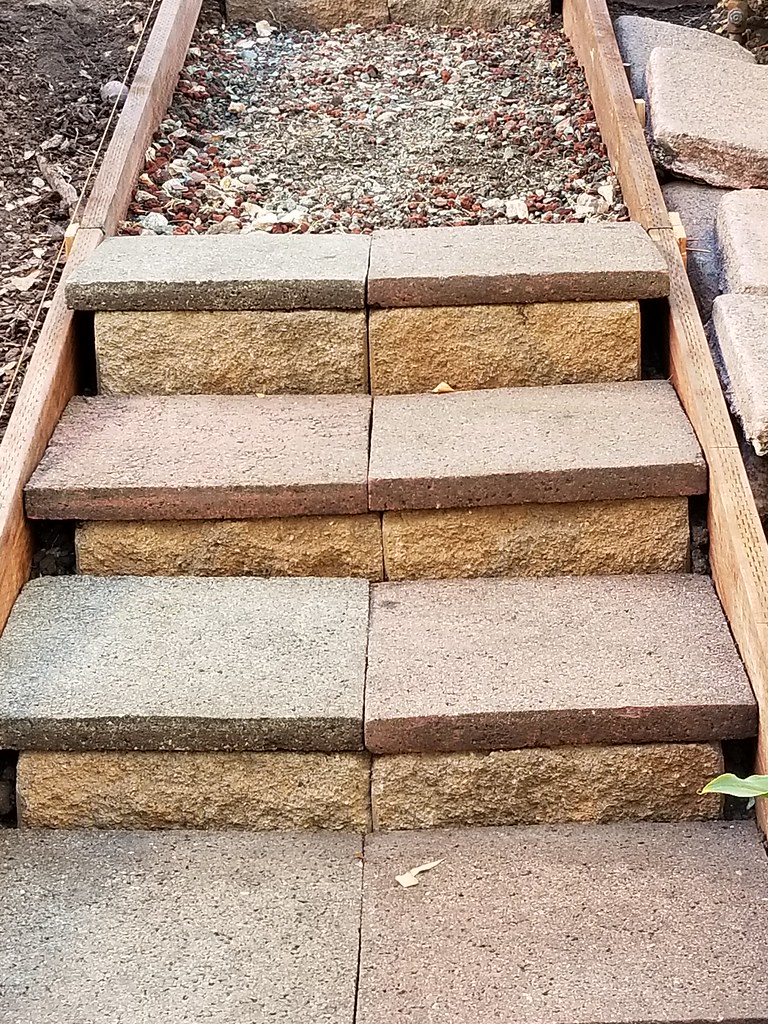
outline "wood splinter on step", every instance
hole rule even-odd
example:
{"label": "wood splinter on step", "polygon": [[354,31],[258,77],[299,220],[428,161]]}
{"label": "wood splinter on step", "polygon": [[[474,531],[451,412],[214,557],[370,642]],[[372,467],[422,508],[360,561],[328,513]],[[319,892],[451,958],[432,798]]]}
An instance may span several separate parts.
{"label": "wood splinter on step", "polygon": [[440,394],[453,393],[455,390],[451,385],[444,381],[441,382],[434,388],[432,393],[436,394]]}
{"label": "wood splinter on step", "polygon": [[681,255],[684,264],[687,268],[687,235],[679,213],[673,212],[669,212],[669,219],[673,229],[673,234]]}
{"label": "wood splinter on step", "polygon": [[75,238],[79,229],[79,224],[76,222],[71,222],[66,229],[64,236],[64,247],[65,257],[69,257],[74,244]]}

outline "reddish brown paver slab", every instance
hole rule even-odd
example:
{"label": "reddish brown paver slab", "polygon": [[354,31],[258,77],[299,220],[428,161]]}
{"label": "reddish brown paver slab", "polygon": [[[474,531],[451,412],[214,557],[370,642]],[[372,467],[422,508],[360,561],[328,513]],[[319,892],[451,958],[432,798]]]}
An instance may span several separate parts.
{"label": "reddish brown paver slab", "polygon": [[[689,824],[572,825],[424,831],[376,834],[366,840],[357,1024],[645,1024],[688,1024],[720,1021],[734,1024],[765,1022],[768,993],[765,952],[768,941],[768,865],[757,830],[752,822],[712,822]],[[439,860],[443,862],[418,876],[419,885],[405,890],[394,879],[411,868]]]}
{"label": "reddish brown paver slab", "polygon": [[356,513],[367,512],[366,481],[370,403],[369,396],[200,396],[78,397],[69,404],[40,465],[26,488],[26,509],[31,518],[70,519],[208,519]]}
{"label": "reddish brown paver slab", "polygon": [[351,234],[273,235],[256,232],[243,235],[195,236],[148,236],[109,238],[67,281],[66,295],[69,306],[74,309],[131,311],[220,310],[362,309],[365,304],[365,284],[368,267],[370,238]]}
{"label": "reddish brown paver slab", "polygon": [[668,272],[659,251],[638,223],[615,224],[543,224],[424,229],[401,229],[376,233],[373,237],[368,280],[368,304],[375,307],[448,306],[516,303],[647,299],[668,295]]}
{"label": "reddish brown paver slab", "polygon": [[365,716],[366,746],[376,753],[395,753],[510,749],[571,744],[618,744],[660,742],[697,742],[754,736],[758,722],[755,701],[710,579],[698,576],[661,574],[646,576],[570,577],[407,582],[374,586],[369,642]]}
{"label": "reddish brown paver slab", "polygon": [[393,510],[657,497],[702,493],[706,487],[706,469],[699,446],[670,383],[646,381],[604,385],[572,385],[433,394],[375,397],[369,475],[370,507],[375,510]]}

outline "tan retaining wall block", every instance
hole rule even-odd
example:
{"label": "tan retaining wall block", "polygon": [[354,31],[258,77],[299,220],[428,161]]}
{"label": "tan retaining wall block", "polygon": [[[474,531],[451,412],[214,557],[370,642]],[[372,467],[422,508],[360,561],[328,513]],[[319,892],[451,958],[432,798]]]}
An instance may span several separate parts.
{"label": "tan retaining wall block", "polygon": [[428,391],[444,380],[457,390],[571,383],[596,383],[638,379],[640,371],[640,303],[628,302],[583,302],[400,308],[371,311],[369,326],[371,389],[374,394],[393,394]]}
{"label": "tan retaining wall block", "polygon": [[333,517],[317,516],[219,521],[210,520],[125,522],[94,521],[79,525],[76,535],[77,560],[79,573],[99,575],[160,575],[360,577],[379,581],[383,577],[381,519],[376,513]]}
{"label": "tan retaining wall block", "polygon": [[100,391],[105,394],[233,394],[282,393],[311,394],[368,392],[366,312],[362,311],[312,310],[284,311],[253,310],[249,311],[100,312],[95,314],[95,335]]}
{"label": "tan retaining wall block", "polygon": [[388,579],[457,578],[488,576],[535,576],[687,571],[689,552],[688,503],[686,498],[665,498],[555,504],[533,504],[474,508],[385,512],[383,518],[385,574]]}
{"label": "tan retaining wall block", "polygon": [[369,758],[366,754],[272,753],[95,753],[29,752],[19,755],[17,783],[21,827],[37,828],[150,828],[351,829],[364,832],[369,826]]}
{"label": "tan retaining wall block", "polygon": [[482,826],[569,822],[606,822],[647,820],[668,821],[718,818],[721,812],[721,799],[699,793],[704,784],[723,770],[720,744],[646,744],[608,747],[592,746],[529,749],[483,753],[409,754],[376,757],[373,768],[372,801],[374,829],[384,830],[454,826]]}

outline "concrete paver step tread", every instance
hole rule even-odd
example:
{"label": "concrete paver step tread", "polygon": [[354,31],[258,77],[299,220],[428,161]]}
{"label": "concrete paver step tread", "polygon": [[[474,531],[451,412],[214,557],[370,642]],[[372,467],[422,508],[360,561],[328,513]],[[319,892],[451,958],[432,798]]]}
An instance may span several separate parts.
{"label": "concrete paver step tread", "polygon": [[69,307],[82,310],[209,310],[362,309],[365,304],[365,287],[371,239],[352,234],[274,235],[258,232],[236,236],[151,236],[108,238],[72,275],[65,286]]}
{"label": "concrete paver step tread", "polygon": [[443,229],[399,229],[373,234],[368,282],[368,303],[374,307],[453,306],[557,301],[637,300],[665,296],[669,289],[668,273],[660,253],[638,223],[537,225],[533,232],[525,225],[466,227],[454,231]]}
{"label": "concrete paver step tread", "polygon": [[367,511],[366,485],[371,397],[362,395],[256,396],[197,395],[193,396],[107,396],[73,399],[61,419],[47,451],[26,489],[27,513],[34,518],[78,519],[208,519],[358,513]]}
{"label": "concrete paver step tread", "polygon": [[701,493],[706,489],[706,469],[698,444],[670,383],[644,381],[602,385],[572,385],[463,392],[441,395],[376,396],[374,404],[368,496],[371,509],[388,510],[657,497]]}
{"label": "concrete paver step tread", "polygon": [[70,1024],[74,1021],[119,1024],[128,1018],[136,1024],[166,1021],[181,1024],[251,1022],[353,1024],[359,937],[362,841],[357,835],[235,832],[80,832],[0,831],[0,863],[4,880],[0,901],[0,923],[5,935],[0,954],[3,981],[2,1024]]}
{"label": "concrete paver step tread", "polygon": [[0,749],[272,750],[337,751],[361,749],[363,739],[363,696],[369,607],[368,583],[360,579],[312,579],[96,577],[42,577],[24,588],[0,641]]}
{"label": "concrete paver step tread", "polygon": [[0,642],[0,747],[25,750],[266,751],[273,750],[339,752],[363,748],[364,691],[367,748],[377,753],[491,750],[560,745],[705,742],[753,736],[757,727],[755,703],[711,583],[700,576],[663,575],[430,581],[374,585],[371,592],[366,580],[281,578],[48,577],[33,581],[22,592]]}
{"label": "concrete paver step tread", "polygon": [[[719,1020],[747,1024],[764,1019],[768,996],[763,950],[768,939],[768,863],[752,822],[464,829],[375,835],[364,840],[355,835],[231,832],[7,831],[0,833],[0,926],[6,939],[0,948],[0,972],[4,980],[2,1024],[71,1024],[72,1020],[124,1021],[126,1005],[137,1024],[159,1020],[229,1024],[232,1020],[341,1024],[409,1024],[514,1020],[523,1024],[676,1024]],[[406,891],[394,879],[412,867],[441,860]]]}
{"label": "concrete paver step tread", "polygon": [[[768,864],[756,830],[751,823],[570,826],[401,833],[374,836],[367,841],[357,1024],[420,1024],[474,1024],[477,1020],[539,1024],[682,1024],[707,1021],[750,1022],[764,1019],[768,998],[764,951],[768,935]],[[439,860],[443,863],[420,876],[420,885],[404,892],[393,881],[407,868]]]}
{"label": "concrete paver step tread", "polygon": [[647,576],[577,577],[389,583],[374,586],[366,684],[366,746],[376,753],[483,750],[593,743],[695,742],[753,736],[756,731],[756,704],[711,581],[700,576],[659,574]]}

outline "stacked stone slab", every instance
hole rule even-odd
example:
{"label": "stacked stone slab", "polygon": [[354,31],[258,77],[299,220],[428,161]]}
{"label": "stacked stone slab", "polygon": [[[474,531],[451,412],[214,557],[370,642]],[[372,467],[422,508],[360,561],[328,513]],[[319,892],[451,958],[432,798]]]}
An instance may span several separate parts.
{"label": "stacked stone slab", "polygon": [[634,97],[647,98],[646,72],[651,54],[657,47],[667,47],[679,52],[688,51],[698,54],[703,63],[711,56],[749,63],[755,63],[754,55],[736,42],[711,32],[675,24],[668,21],[632,15],[622,15],[615,20],[614,27],[616,38],[623,60],[629,68],[630,84]]}
{"label": "stacked stone slab", "polygon": [[729,402],[757,456],[768,455],[768,406],[765,395],[768,378],[768,242],[768,232],[765,226],[768,215],[768,190],[745,190],[729,194],[722,200],[718,212],[716,230],[723,293],[715,300],[713,308],[713,330],[723,382]]}
{"label": "stacked stone slab", "polygon": [[[688,497],[706,493],[706,466],[670,384],[639,380],[642,304],[667,294],[664,260],[638,225],[562,226],[382,232],[371,241],[344,235],[314,246],[314,238],[127,239],[105,244],[69,282],[70,302],[94,313],[102,394],[72,401],[25,493],[30,517],[76,521],[79,579],[33,584],[19,602],[0,647],[3,676],[15,680],[0,700],[0,740],[21,750],[18,773],[22,823],[28,826],[318,828],[352,830],[717,817],[721,803],[699,791],[723,767],[721,741],[753,735],[755,704],[710,583],[689,576]],[[248,373],[227,386],[201,365],[196,318],[212,317],[226,339],[235,315],[253,319],[218,362],[225,376],[247,364]],[[308,314],[327,311],[370,324],[363,344],[337,345],[328,320],[320,343]],[[254,326],[279,314],[295,315],[296,340]],[[370,366],[370,394],[363,394],[350,367]],[[311,394],[311,365],[320,350],[319,388]]]}

